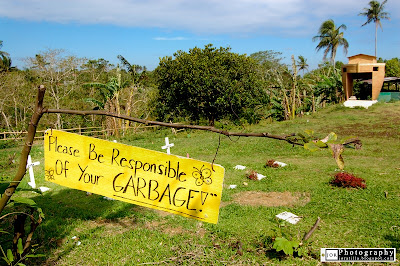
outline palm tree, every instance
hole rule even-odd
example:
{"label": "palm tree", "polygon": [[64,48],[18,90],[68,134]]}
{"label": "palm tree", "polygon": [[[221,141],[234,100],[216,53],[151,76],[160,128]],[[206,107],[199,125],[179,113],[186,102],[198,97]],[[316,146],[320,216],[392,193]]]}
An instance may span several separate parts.
{"label": "palm tree", "polygon": [[330,19],[323,22],[320,27],[317,36],[314,36],[312,40],[315,41],[319,40],[319,43],[316,48],[317,51],[324,49],[324,55],[323,60],[325,60],[329,52],[332,52],[330,57],[332,65],[335,66],[335,58],[337,49],[339,46],[343,46],[345,56],[347,54],[347,50],[349,45],[347,40],[343,36],[343,32],[339,31],[342,29],[345,30],[347,29],[346,25],[342,24],[337,28],[333,20]]}
{"label": "palm tree", "polygon": [[299,55],[301,56],[298,56],[297,66],[299,67],[299,71],[302,70],[303,70],[303,74],[304,74],[304,71],[307,70],[308,70],[309,65],[307,63],[307,59],[303,56]]}
{"label": "palm tree", "polygon": [[[11,59],[8,53],[0,50],[0,72],[6,72],[12,69],[11,65],[12,63]],[[1,39],[0,41],[0,49],[1,49],[3,45],[3,41]]]}
{"label": "palm tree", "polygon": [[[126,82],[122,82],[119,67],[117,70],[117,77],[113,77],[106,83],[88,83],[83,85],[84,88],[96,88],[100,90],[100,100],[93,98],[85,98],[86,101],[94,104],[96,109],[102,109],[108,112],[115,113],[119,115],[121,114],[120,105],[119,95],[122,89],[126,87],[129,84]],[[106,128],[118,137],[119,137],[119,128],[121,125],[120,120],[118,120],[118,124],[116,118],[112,117],[113,118],[107,117],[106,120]]]}
{"label": "palm tree", "polygon": [[12,61],[10,57],[5,55],[0,55],[0,73],[2,72],[6,72],[10,71],[14,69],[15,68],[11,67],[12,63]]}
{"label": "palm tree", "polygon": [[367,22],[366,22],[361,26],[364,26],[370,23],[370,22],[374,22],[375,24],[375,58],[377,55],[377,30],[379,25],[383,31],[381,20],[386,19],[390,20],[389,14],[388,12],[384,12],[384,7],[387,1],[388,0],[384,0],[382,3],[378,3],[380,2],[374,0],[369,2],[369,9],[368,7],[363,9],[365,11],[358,14],[367,17]]}

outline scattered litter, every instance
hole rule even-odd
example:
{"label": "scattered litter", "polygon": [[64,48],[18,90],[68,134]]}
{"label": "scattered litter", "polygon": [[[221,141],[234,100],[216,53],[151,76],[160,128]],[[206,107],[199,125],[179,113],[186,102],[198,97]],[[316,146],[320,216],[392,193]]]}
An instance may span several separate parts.
{"label": "scattered litter", "polygon": [[74,236],[70,239],[74,240],[74,241],[77,246],[81,245],[81,241],[80,243],[79,238],[80,237]]}
{"label": "scattered litter", "polygon": [[284,167],[288,165],[285,163],[273,160],[268,160],[266,164],[265,163],[265,167],[270,167],[275,168]]}
{"label": "scattered litter", "polygon": [[229,189],[235,189],[237,186],[238,185],[229,185]]}
{"label": "scattered litter", "polygon": [[287,164],[282,162],[276,161],[274,162],[280,166],[280,167],[284,167],[288,165]]}
{"label": "scattered litter", "polygon": [[247,182],[243,182],[244,187],[245,186],[248,186],[248,183]]}
{"label": "scattered litter", "polygon": [[115,199],[104,196],[103,199],[111,201],[114,201]]}
{"label": "scattered litter", "polygon": [[278,218],[284,220],[292,224],[295,224],[300,221],[301,217],[298,216],[292,213],[288,212],[283,212],[275,216]]}
{"label": "scattered litter", "polygon": [[243,170],[247,167],[246,166],[240,165],[236,165],[234,168],[234,169],[239,170]]}
{"label": "scattered litter", "polygon": [[38,189],[42,192],[46,192],[47,191],[51,189],[47,187],[39,187]]}
{"label": "scattered litter", "polygon": [[246,177],[252,180],[258,180],[258,173],[254,170],[249,170],[248,172],[247,170]]}
{"label": "scattered litter", "polygon": [[257,179],[260,180],[266,177],[267,176],[265,176],[261,174],[257,173]]}

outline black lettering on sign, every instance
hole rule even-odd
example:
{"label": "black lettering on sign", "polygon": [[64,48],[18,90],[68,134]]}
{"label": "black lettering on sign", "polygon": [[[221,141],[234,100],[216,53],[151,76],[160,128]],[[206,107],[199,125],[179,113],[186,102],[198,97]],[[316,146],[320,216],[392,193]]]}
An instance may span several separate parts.
{"label": "black lettering on sign", "polygon": [[102,154],[98,154],[95,150],[95,144],[89,144],[89,159],[92,160],[96,160],[100,163],[104,163],[104,159],[101,159],[105,156]]}
{"label": "black lettering on sign", "polygon": [[195,197],[191,194],[194,193],[199,193],[199,191],[190,189],[188,195],[187,203],[186,208],[189,210],[197,210],[195,209],[190,209],[189,207],[191,199]]}
{"label": "black lettering on sign", "polygon": [[134,168],[132,163],[136,161],[132,159],[128,160],[128,159],[123,157],[119,158],[120,156],[120,152],[118,149],[114,148],[113,149],[111,159],[111,165],[117,164],[115,165],[119,166],[124,167],[131,169],[133,169]]}
{"label": "black lettering on sign", "polygon": [[135,189],[135,185],[133,179],[133,178],[131,175],[130,178],[127,183],[124,189],[123,193],[126,193],[128,188],[128,187],[132,187],[133,191],[136,197],[137,195],[137,191]]}
{"label": "black lettering on sign", "polygon": [[[181,207],[185,206],[186,210],[202,212],[203,211],[192,207],[196,205],[199,206],[200,202],[202,206],[204,206],[209,195],[213,197],[218,195],[215,194],[198,190],[189,189],[184,187],[178,187],[175,189],[170,187],[170,184],[166,184],[164,188],[160,187],[159,181],[152,179],[148,180],[148,182],[143,178],[131,175],[127,181],[124,177],[124,173],[118,173],[113,180],[113,188],[115,192],[123,193],[132,196],[160,202],[164,201],[175,207]],[[83,175],[87,169],[79,166]]]}
{"label": "black lettering on sign", "polygon": [[[180,207],[184,205],[186,201],[186,200],[181,199],[177,199],[177,195],[178,191],[182,190],[183,189],[187,189],[183,187],[178,187],[175,192],[173,198],[173,205],[177,207]],[[178,202],[180,203],[177,203]],[[179,204],[181,205],[178,205]]]}
{"label": "black lettering on sign", "polygon": [[81,172],[81,174],[78,181],[82,181],[85,183],[91,183],[97,185],[98,185],[99,181],[100,178],[104,176],[98,175],[97,175],[90,173],[86,172],[86,169],[89,167],[87,166],[83,169],[80,165],[79,163],[78,166]]}
{"label": "black lettering on sign", "polygon": [[62,175],[64,173],[65,178],[67,178],[67,171],[69,170],[68,167],[69,161],[64,161],[64,162],[60,160],[56,160],[55,167],[55,171],[57,175]]}
{"label": "black lettering on sign", "polygon": [[[201,201],[202,205],[204,205],[206,200],[209,193],[207,192],[205,192],[201,191]],[[205,194],[205,198],[203,200],[203,194]]]}
{"label": "black lettering on sign", "polygon": [[63,145],[59,145],[58,141],[58,137],[50,136],[49,137],[49,142],[48,150],[51,151],[53,150],[54,151],[58,153],[61,153],[69,155],[76,157],[80,157],[79,154],[79,150],[75,148],[72,146]]}
{"label": "black lettering on sign", "polygon": [[121,192],[124,188],[125,187],[116,185],[116,181],[119,176],[123,174],[124,173],[120,173],[116,175],[113,180],[113,188],[115,192]]}
{"label": "black lettering on sign", "polygon": [[[169,204],[171,204],[170,188],[170,186],[168,183],[167,185],[161,196],[159,200],[160,203],[164,197],[165,196],[167,196],[169,200]],[[169,194],[166,194],[167,193]]]}
{"label": "black lettering on sign", "polygon": [[[149,182],[149,186],[148,197],[149,200],[157,200],[160,195],[158,191],[155,189],[157,189],[159,185],[157,180],[152,180],[152,178]],[[154,198],[151,197],[151,193],[155,193],[158,195]],[[152,190],[152,184],[155,183],[155,186]]]}
{"label": "black lettering on sign", "polygon": [[116,159],[119,155],[119,150],[114,148],[112,154],[111,160],[111,164],[112,166],[114,162],[119,166],[120,166]]}

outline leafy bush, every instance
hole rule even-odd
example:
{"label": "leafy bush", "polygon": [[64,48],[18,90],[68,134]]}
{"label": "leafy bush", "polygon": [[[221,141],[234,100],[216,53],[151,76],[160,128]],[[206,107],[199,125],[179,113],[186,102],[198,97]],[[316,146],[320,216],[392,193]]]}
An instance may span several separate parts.
{"label": "leafy bush", "polygon": [[264,104],[267,95],[262,89],[258,75],[256,62],[251,58],[231,52],[229,48],[216,48],[209,44],[203,49],[195,47],[188,52],[179,51],[175,53],[173,57],[165,57],[160,60],[160,65],[154,70],[159,86],[159,91],[157,99],[156,111],[159,119],[166,121],[187,117],[194,121],[202,119],[207,119],[210,125],[214,125],[216,120],[227,119],[234,121],[242,118],[251,123],[258,122],[262,116],[261,108]]}

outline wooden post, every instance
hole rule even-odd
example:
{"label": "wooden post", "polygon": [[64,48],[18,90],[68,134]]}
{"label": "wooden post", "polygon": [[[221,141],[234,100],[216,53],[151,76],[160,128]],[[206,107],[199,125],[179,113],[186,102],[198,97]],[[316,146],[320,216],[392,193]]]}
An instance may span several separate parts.
{"label": "wooden post", "polygon": [[38,89],[37,101],[36,102],[35,109],[28,127],[28,132],[25,139],[25,143],[20,157],[19,166],[18,170],[13,180],[5,191],[0,200],[0,214],[3,211],[7,203],[15,191],[15,190],[24,176],[26,172],[26,168],[28,156],[32,147],[36,131],[37,126],[42,116],[43,112],[43,101],[45,93],[45,87],[41,84]]}

